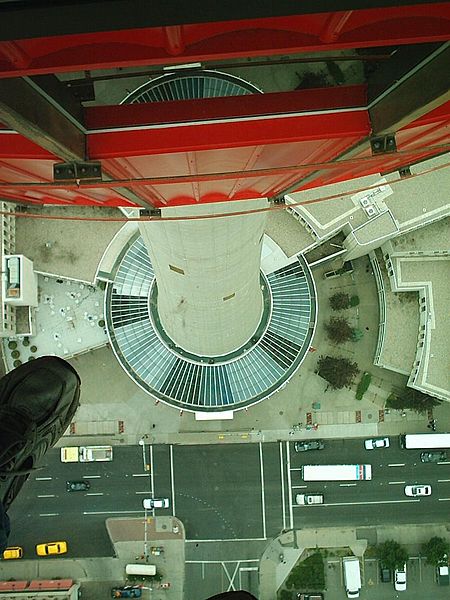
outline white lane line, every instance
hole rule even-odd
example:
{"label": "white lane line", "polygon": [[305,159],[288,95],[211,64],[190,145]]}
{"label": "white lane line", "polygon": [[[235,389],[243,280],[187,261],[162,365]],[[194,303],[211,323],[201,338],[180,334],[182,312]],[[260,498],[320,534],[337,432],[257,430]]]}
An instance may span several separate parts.
{"label": "white lane line", "polygon": [[420,500],[418,499],[406,499],[402,500],[391,500],[375,501],[371,501],[363,502],[365,501],[355,502],[350,502],[334,503],[318,505],[316,506],[336,506],[355,505],[359,505],[382,504],[401,503],[420,502]]}
{"label": "white lane line", "polygon": [[43,513],[38,515],[41,517],[44,517],[57,516],[60,514],[58,513]]}
{"label": "white lane line", "polygon": [[291,485],[292,489],[304,489],[308,487],[307,485]]}
{"label": "white lane line", "polygon": [[143,494],[148,495],[151,493],[148,491],[135,491],[135,494]]}
{"label": "white lane line", "polygon": [[101,475],[83,475],[83,479],[91,479],[95,478],[93,479],[101,478]]}
{"label": "white lane line", "polygon": [[172,514],[174,517],[175,513],[175,491],[174,472],[173,451],[173,445],[170,445],[169,449],[170,459],[170,477],[171,483],[172,505]]}
{"label": "white lane line", "polygon": [[52,477],[37,477],[36,476],[35,481],[47,481],[52,480]]}
{"label": "white lane line", "polygon": [[401,467],[405,466],[405,463],[392,463],[387,465],[389,467]]}
{"label": "white lane line", "polygon": [[450,501],[450,498],[439,498],[438,501]]}
{"label": "white lane line", "polygon": [[86,493],[86,496],[102,496],[104,495],[103,492],[99,492],[95,493]]}
{"label": "white lane line", "polygon": [[450,464],[450,461],[441,461],[436,464],[445,464],[443,465],[447,464]]}
{"label": "white lane line", "polygon": [[133,477],[148,477],[148,473],[139,473],[137,474],[132,474]]}
{"label": "white lane line", "polygon": [[293,529],[294,526],[293,521],[293,506],[291,490],[292,486],[291,472],[290,461],[290,454],[289,443],[287,440],[286,445],[286,451],[287,461],[286,461],[288,481],[289,495],[288,494],[289,507],[290,529]]}
{"label": "white lane line", "polygon": [[259,454],[260,464],[261,486],[262,512],[263,536],[265,538],[267,537],[266,524],[266,516],[265,501],[264,478],[264,470],[263,461],[262,444],[263,443],[259,442]]}
{"label": "white lane line", "polygon": [[285,488],[284,484],[283,461],[283,443],[281,440],[279,443],[280,466],[281,487],[282,509],[283,529],[286,529],[286,525],[285,504]]}
{"label": "white lane line", "polygon": [[150,449],[150,469],[151,489],[151,495],[154,495],[154,474],[153,455],[153,447],[151,444]]}
{"label": "white lane line", "polygon": [[46,495],[37,495],[38,498],[53,498],[56,496],[53,494],[50,494]]}
{"label": "white lane line", "polygon": [[[185,560],[186,563],[193,564],[225,564],[230,563],[235,564],[237,560]],[[259,562],[259,559],[239,559],[239,564],[250,563],[255,563]],[[240,567],[240,571],[251,571],[258,570],[257,566],[253,567]],[[243,541],[252,541],[258,538],[253,538]],[[191,540],[197,543],[200,541],[198,540]],[[190,542],[186,539],[186,543]]]}
{"label": "white lane line", "polygon": [[353,487],[357,485],[356,483],[342,483],[338,485],[341,487]]}
{"label": "white lane line", "polygon": [[289,469],[292,471],[301,471],[302,469],[302,467],[297,468],[293,467]]}
{"label": "white lane line", "polygon": [[450,482],[450,479],[439,479],[436,481],[441,482]]}
{"label": "white lane line", "polygon": [[129,510],[131,511],[85,511],[81,514],[86,515],[93,515],[112,514],[142,514],[143,512],[142,510],[136,511],[137,510],[133,511]]}
{"label": "white lane line", "polygon": [[[232,538],[226,539],[220,538],[222,539],[196,539],[190,540],[186,539],[184,544],[193,543],[204,543],[219,542],[223,543],[230,542],[238,542],[261,541],[267,541],[267,538]],[[232,560],[222,560],[214,561],[220,564],[223,562],[231,562],[236,563],[236,559]],[[259,562],[259,559],[242,559],[241,563],[242,562],[249,562],[254,560],[254,562]]]}
{"label": "white lane line", "polygon": [[388,482],[389,485],[401,484],[405,484],[407,482],[403,481],[391,481],[393,482]]}

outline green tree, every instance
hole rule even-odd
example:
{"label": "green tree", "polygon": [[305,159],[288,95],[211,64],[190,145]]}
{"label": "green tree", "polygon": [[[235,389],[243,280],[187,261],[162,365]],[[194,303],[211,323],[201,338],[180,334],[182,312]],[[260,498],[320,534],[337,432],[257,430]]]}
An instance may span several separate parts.
{"label": "green tree", "polygon": [[348,294],[343,292],[338,292],[334,294],[329,298],[330,307],[331,305],[332,310],[336,311],[345,309],[349,308],[350,304],[350,298]]}
{"label": "green tree", "polygon": [[331,317],[329,322],[325,324],[325,329],[330,340],[336,343],[343,343],[353,338],[353,334],[354,330],[350,325],[347,319],[343,317]]}
{"label": "green tree", "polygon": [[397,542],[393,540],[387,540],[387,541],[377,546],[377,555],[383,566],[392,570],[402,567],[408,559],[408,554],[405,548]]}
{"label": "green tree", "polygon": [[332,389],[340,389],[344,387],[350,387],[355,377],[359,372],[358,365],[346,358],[342,358],[327,356],[321,356],[318,361],[317,368],[317,373],[329,383]]}
{"label": "green tree", "polygon": [[421,548],[421,552],[426,558],[426,562],[431,565],[436,566],[447,559],[450,552],[450,545],[445,539],[441,537],[435,536],[430,539],[427,543],[423,544]]}
{"label": "green tree", "polygon": [[441,404],[441,400],[415,389],[408,387],[397,394],[391,394],[387,400],[386,405],[388,408],[399,409],[410,409],[420,414],[424,414],[429,410]]}

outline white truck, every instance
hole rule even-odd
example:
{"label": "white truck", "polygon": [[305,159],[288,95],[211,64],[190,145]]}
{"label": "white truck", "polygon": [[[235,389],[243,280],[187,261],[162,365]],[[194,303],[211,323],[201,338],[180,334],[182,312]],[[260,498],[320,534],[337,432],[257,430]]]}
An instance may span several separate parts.
{"label": "white truck", "polygon": [[305,505],[310,506],[308,505],[323,504],[324,502],[324,498],[323,494],[317,493],[311,493],[309,494],[296,494],[296,497],[295,497],[297,505]]}
{"label": "white truck", "polygon": [[89,446],[61,447],[61,462],[81,462],[112,461],[113,457],[113,451],[112,446]]}
{"label": "white truck", "polygon": [[360,563],[358,557],[352,556],[354,557],[347,557],[343,558],[343,563],[344,581],[347,597],[352,599],[359,598],[359,594],[361,589],[361,582]]}

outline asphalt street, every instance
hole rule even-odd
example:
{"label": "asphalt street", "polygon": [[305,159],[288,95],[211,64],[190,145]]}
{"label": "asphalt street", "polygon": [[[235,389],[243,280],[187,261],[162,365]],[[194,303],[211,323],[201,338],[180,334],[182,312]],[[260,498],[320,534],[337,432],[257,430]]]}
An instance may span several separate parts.
{"label": "asphalt street", "polygon": [[[188,560],[211,561],[236,560],[246,545],[276,536],[282,529],[344,525],[356,526],[395,523],[445,522],[448,517],[450,497],[450,463],[424,464],[419,461],[420,450],[402,450],[394,436],[390,448],[366,451],[362,439],[326,440],[324,450],[296,453],[292,444],[285,442],[261,444],[231,444],[203,446],[185,446],[171,445],[114,447],[114,461],[103,463],[61,463],[58,450],[50,451],[45,458],[46,466],[32,475],[11,508],[12,531],[10,544],[23,546],[27,557],[33,557],[35,544],[46,541],[67,540],[70,556],[106,556],[114,554],[105,529],[105,518],[143,515],[142,500],[146,497],[166,497],[170,499],[169,511],[184,522],[189,543]],[[338,482],[303,482],[300,467],[305,464],[336,464],[341,463],[370,463],[373,469],[372,481]],[[432,496],[423,498],[407,498],[404,493],[404,485],[418,482],[432,485]],[[294,495],[300,492],[322,492],[326,503],[316,506],[297,506]],[[88,480],[92,486],[88,492],[66,492],[66,480]],[[243,551],[242,560],[251,560],[259,557]],[[228,544],[213,543],[220,540],[235,542],[232,551]],[[207,543],[207,556],[199,549]]]}

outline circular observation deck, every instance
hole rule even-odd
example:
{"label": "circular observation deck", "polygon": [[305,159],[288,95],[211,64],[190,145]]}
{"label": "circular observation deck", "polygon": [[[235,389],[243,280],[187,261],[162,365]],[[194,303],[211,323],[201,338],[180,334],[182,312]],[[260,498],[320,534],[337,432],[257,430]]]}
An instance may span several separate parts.
{"label": "circular observation deck", "polygon": [[112,347],[122,367],[138,386],[156,398],[179,409],[194,411],[220,411],[241,409],[267,398],[283,386],[299,367],[309,348],[316,322],[316,300],[314,282],[305,260],[300,256],[290,264],[261,277],[265,307],[259,328],[247,344],[226,356],[202,357],[185,352],[168,338],[157,318],[155,278],[149,255],[140,234],[136,233],[116,260],[114,281],[107,285],[105,314],[107,318],[107,328]]}

